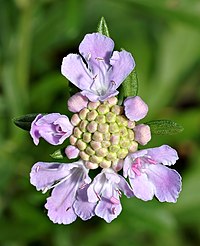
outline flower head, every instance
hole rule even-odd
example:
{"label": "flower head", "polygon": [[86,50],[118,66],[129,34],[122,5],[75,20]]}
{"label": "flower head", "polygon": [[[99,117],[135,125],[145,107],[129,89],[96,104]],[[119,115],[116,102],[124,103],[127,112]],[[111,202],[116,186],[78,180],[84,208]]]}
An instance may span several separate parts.
{"label": "flower head", "polygon": [[86,96],[90,101],[103,101],[109,98],[118,94],[117,89],[123,81],[130,73],[134,69],[135,63],[130,53],[125,51],[113,51],[114,43],[111,38],[98,33],[94,33],[92,34],[87,34],[84,38],[79,47],[79,51],[81,55],[74,54],[70,54],[65,57],[62,64],[61,70],[62,74],[81,90],[82,95]]}
{"label": "flower head", "polygon": [[125,159],[123,168],[125,177],[129,176],[129,180],[135,196],[143,200],[147,201],[152,199],[154,195],[157,197],[160,202],[176,202],[176,201],[181,190],[181,178],[177,171],[168,168],[166,165],[174,165],[178,158],[177,152],[173,149],[166,145],[164,145],[159,147],[138,151],[130,155]]}

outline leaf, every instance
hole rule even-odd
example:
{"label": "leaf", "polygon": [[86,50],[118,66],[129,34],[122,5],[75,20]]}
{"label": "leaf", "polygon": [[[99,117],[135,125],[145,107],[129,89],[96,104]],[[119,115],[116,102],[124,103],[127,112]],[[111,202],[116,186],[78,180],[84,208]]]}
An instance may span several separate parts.
{"label": "leaf", "polygon": [[18,118],[14,118],[13,121],[15,125],[24,130],[30,131],[31,127],[31,124],[32,122],[38,114],[38,113],[34,114],[30,114],[24,115]]}
{"label": "leaf", "polygon": [[119,103],[121,104],[124,98],[124,97],[135,96],[137,95],[138,91],[138,80],[136,70],[135,68],[124,81],[121,86],[120,88],[119,97]]}
{"label": "leaf", "polygon": [[184,129],[181,125],[177,124],[177,123],[170,120],[157,120],[153,121],[147,122],[145,124],[149,125],[151,130],[152,135],[153,134],[160,135],[171,135],[179,133],[183,131]]}
{"label": "leaf", "polygon": [[104,17],[102,17],[98,25],[97,30],[98,32],[108,37],[110,37],[108,28],[105,20]]}
{"label": "leaf", "polygon": [[64,159],[62,158],[66,157],[65,150],[65,148],[61,148],[63,149],[59,149],[54,152],[51,154],[50,155],[52,158],[57,159]]}

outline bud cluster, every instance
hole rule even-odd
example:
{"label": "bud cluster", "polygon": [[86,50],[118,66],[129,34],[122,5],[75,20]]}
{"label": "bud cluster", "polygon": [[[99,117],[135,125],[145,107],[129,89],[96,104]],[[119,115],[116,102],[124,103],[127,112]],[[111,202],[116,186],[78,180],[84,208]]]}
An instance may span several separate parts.
{"label": "bud cluster", "polygon": [[82,109],[79,113],[73,115],[70,122],[74,125],[74,129],[73,133],[70,137],[70,143],[78,148],[80,151],[79,156],[80,154],[81,159],[85,160],[91,168],[96,168],[99,166],[103,168],[108,168],[117,161],[126,157],[129,152],[136,152],[138,145],[134,140],[134,133],[133,129],[135,126],[135,122],[127,119],[123,114],[123,107],[118,105],[117,104],[117,97],[113,97],[102,103],[98,102],[89,102],[86,108]]}

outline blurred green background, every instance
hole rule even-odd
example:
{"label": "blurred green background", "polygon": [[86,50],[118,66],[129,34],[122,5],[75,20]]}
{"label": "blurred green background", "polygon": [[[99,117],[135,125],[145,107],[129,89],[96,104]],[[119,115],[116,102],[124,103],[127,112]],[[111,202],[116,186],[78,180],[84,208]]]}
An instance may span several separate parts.
{"label": "blurred green background", "polygon": [[[0,179],[0,246],[46,246],[91,245],[96,246],[141,245],[163,245],[180,246],[200,245],[200,113],[200,0],[61,0],[0,0]],[[45,199],[48,195],[43,195],[34,188],[29,182],[29,173],[32,165],[38,161],[53,161],[48,155],[57,149],[42,140],[38,148],[33,144],[29,134],[14,126],[11,119],[27,113],[50,112],[56,112],[67,113],[66,101],[70,93],[68,82],[60,73],[62,58],[71,52],[78,53],[78,45],[86,33],[94,32],[101,16],[104,16],[110,29],[110,33],[116,44],[116,49],[124,48],[132,53],[136,61],[139,80],[139,94],[149,105],[148,120],[159,119],[171,119],[182,125],[185,129],[183,133],[172,136],[154,136],[152,140],[147,147],[158,146],[165,143],[170,145],[178,150],[180,158],[175,167],[183,177],[183,189],[177,204],[164,204],[156,201],[146,202],[135,199],[122,198],[123,211],[119,217],[110,224],[98,218],[93,218],[85,223],[79,219],[69,226],[55,225],[48,219],[44,207]]]}

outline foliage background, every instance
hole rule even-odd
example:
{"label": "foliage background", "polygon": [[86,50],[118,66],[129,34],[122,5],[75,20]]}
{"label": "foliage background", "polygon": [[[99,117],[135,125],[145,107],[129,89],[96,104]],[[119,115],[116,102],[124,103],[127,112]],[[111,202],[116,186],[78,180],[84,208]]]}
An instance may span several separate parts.
{"label": "foliage background", "polygon": [[[130,245],[167,245],[184,246],[200,244],[200,197],[199,193],[200,183],[200,67],[200,0],[194,0],[81,0],[0,0],[0,141],[0,246],[46,246],[91,245],[95,246]],[[98,217],[86,222],[79,220],[69,226],[55,225],[48,220],[43,206],[47,195],[43,195],[35,190],[29,183],[29,174],[31,166],[37,161],[52,161],[49,155],[55,148],[42,141],[37,149],[33,144],[29,134],[15,127],[12,122],[12,118],[32,112],[56,112],[67,113],[66,106],[66,100],[71,92],[67,81],[60,73],[60,68],[63,57],[72,52],[76,53],[80,42],[86,33],[95,31],[101,16],[105,17],[109,27],[111,36],[114,40],[118,49],[122,47],[131,52],[134,56],[136,61],[139,80],[139,94],[149,105],[148,120],[165,118],[173,120],[183,125],[185,129],[183,133],[173,136],[155,136],[148,146],[158,146],[165,143],[170,145],[178,150],[180,158],[175,167],[183,177],[183,189],[177,204],[163,204],[156,201],[146,202],[135,199],[122,199],[123,211],[121,215],[109,225]]]}

